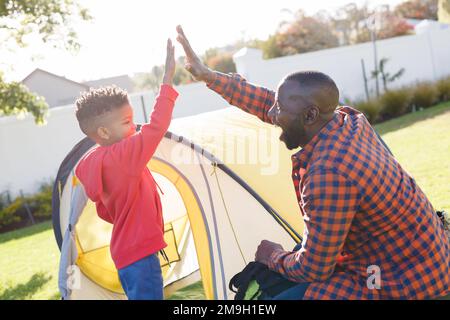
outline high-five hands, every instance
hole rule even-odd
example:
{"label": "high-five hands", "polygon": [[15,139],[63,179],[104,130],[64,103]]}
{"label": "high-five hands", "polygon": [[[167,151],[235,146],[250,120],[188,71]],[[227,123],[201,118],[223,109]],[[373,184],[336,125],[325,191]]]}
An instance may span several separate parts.
{"label": "high-five hands", "polygon": [[167,39],[167,50],[165,66],[165,72],[163,78],[163,84],[167,84],[172,85],[173,78],[175,73],[176,66],[174,50],[174,46],[172,43],[171,39]]}
{"label": "high-five hands", "polygon": [[195,53],[192,48],[183,31],[182,27],[179,24],[176,28],[178,34],[177,41],[182,45],[186,55],[186,60],[185,67],[193,76],[197,80],[207,82],[211,82],[214,78],[214,72],[204,65],[200,59]]}

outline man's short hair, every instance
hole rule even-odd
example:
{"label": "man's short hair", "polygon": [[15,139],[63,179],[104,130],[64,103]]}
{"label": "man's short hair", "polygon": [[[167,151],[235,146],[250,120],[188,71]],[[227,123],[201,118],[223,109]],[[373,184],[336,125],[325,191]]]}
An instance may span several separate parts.
{"label": "man's short hair", "polygon": [[90,136],[95,133],[100,123],[101,116],[115,109],[118,109],[129,103],[128,95],[126,91],[114,85],[112,86],[102,87],[97,89],[93,88],[81,94],[81,95],[76,101],[76,116],[82,131],[88,136]]}
{"label": "man's short hair", "polygon": [[293,81],[298,83],[301,87],[305,87],[313,89],[317,89],[314,97],[320,105],[319,106],[323,111],[327,110],[331,111],[339,105],[339,90],[336,84],[332,78],[325,74],[321,72],[315,71],[300,71],[287,75],[284,79],[284,81]]}

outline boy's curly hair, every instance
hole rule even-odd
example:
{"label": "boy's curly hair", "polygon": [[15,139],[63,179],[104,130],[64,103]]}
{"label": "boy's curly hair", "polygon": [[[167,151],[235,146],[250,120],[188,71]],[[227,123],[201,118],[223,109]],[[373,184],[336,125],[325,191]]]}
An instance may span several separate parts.
{"label": "boy's curly hair", "polygon": [[89,136],[95,133],[100,122],[101,116],[110,111],[120,108],[126,104],[129,104],[128,93],[124,90],[114,85],[110,86],[97,88],[90,88],[90,90],[82,93],[80,97],[76,101],[76,116],[82,131],[88,136]]}

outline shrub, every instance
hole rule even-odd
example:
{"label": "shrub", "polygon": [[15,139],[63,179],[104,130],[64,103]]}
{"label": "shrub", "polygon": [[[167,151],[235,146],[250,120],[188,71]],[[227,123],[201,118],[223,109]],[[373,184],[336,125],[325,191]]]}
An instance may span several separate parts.
{"label": "shrub", "polygon": [[363,101],[355,102],[354,104],[355,108],[362,112],[366,117],[370,123],[375,123],[380,113],[380,103],[381,102],[376,99],[371,99],[367,101]]}
{"label": "shrub", "polygon": [[398,90],[387,91],[382,95],[380,99],[381,111],[381,116],[382,120],[385,120],[402,115],[406,112],[410,104],[411,98],[411,94],[410,90],[406,88],[396,89]]}
{"label": "shrub", "polygon": [[28,198],[28,204],[32,209],[33,215],[35,218],[42,219],[50,218],[52,214],[52,184],[42,184],[38,193]]}
{"label": "shrub", "polygon": [[43,183],[36,194],[30,196],[20,197],[9,203],[4,196],[0,196],[0,232],[4,232],[26,226],[30,224],[30,220],[26,208],[27,205],[34,218],[35,222],[40,222],[51,218],[52,212],[52,188],[53,182]]}
{"label": "shrub", "polygon": [[11,203],[0,210],[0,230],[10,225],[18,223],[22,221],[22,216],[18,214],[17,214],[23,204],[20,198],[18,198]]}
{"label": "shrub", "polygon": [[436,84],[436,88],[437,87],[439,101],[442,102],[450,101],[450,77],[439,80]]}
{"label": "shrub", "polygon": [[423,82],[418,84],[412,88],[412,95],[411,104],[416,106],[416,108],[427,108],[433,105],[437,102],[438,98],[438,91],[435,84],[427,82]]}

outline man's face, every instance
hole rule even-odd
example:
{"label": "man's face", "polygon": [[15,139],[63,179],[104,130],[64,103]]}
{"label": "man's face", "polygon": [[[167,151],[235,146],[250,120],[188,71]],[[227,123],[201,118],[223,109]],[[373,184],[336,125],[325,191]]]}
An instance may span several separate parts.
{"label": "man's face", "polygon": [[136,132],[136,126],[133,120],[133,108],[128,104],[126,104],[120,108],[115,109],[108,113],[105,117],[104,121],[107,132],[109,137],[107,140],[108,144],[112,144],[120,141],[132,135]]}
{"label": "man's face", "polygon": [[300,95],[300,88],[298,83],[291,81],[285,81],[278,88],[275,98],[275,102],[273,106],[269,111],[269,116],[274,124],[278,126],[282,129],[282,133],[279,139],[285,143],[287,148],[290,150],[296,149],[306,138],[305,127],[303,115],[306,106],[304,101]]}

